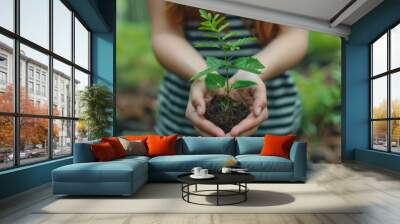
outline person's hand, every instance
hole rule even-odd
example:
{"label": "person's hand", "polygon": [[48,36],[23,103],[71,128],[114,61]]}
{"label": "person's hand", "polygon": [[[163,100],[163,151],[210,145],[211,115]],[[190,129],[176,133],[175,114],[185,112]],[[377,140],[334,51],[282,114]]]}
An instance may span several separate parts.
{"label": "person's hand", "polygon": [[258,84],[248,88],[232,90],[230,94],[232,98],[240,101],[248,105],[251,111],[251,113],[243,120],[238,124],[232,128],[228,135],[233,136],[248,136],[254,134],[257,130],[259,126],[268,116],[267,106],[266,89],[264,82],[259,78],[259,76],[245,71],[239,70],[235,75],[230,78],[229,83],[232,84],[237,80],[249,80]]}
{"label": "person's hand", "polygon": [[189,99],[188,104],[186,110],[186,116],[192,123],[195,129],[203,136],[226,136],[223,130],[204,117],[206,109],[206,103],[209,102],[216,93],[217,92],[212,92],[208,91],[203,79],[200,79],[193,82],[190,89]]}

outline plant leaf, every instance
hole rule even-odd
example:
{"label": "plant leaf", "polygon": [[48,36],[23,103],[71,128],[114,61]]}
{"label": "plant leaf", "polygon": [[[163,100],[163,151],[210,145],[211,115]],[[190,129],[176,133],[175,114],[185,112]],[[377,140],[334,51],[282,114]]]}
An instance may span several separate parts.
{"label": "plant leaf", "polygon": [[263,71],[260,71],[265,68],[263,64],[260,63],[258,59],[251,57],[240,57],[242,58],[235,59],[232,64],[235,68],[250,72],[252,73],[259,74]]}
{"label": "plant leaf", "polygon": [[209,68],[206,69],[198,73],[191,77],[191,79],[189,81],[191,82],[196,80],[204,76],[213,72],[215,72],[215,69]]}
{"label": "plant leaf", "polygon": [[257,85],[257,83],[249,80],[239,80],[235,81],[231,86],[231,89],[236,89],[247,88],[251,86]]}
{"label": "plant leaf", "polygon": [[218,48],[219,50],[220,46],[217,43],[213,42],[207,42],[203,43],[198,43],[194,44],[195,47],[200,48]]}
{"label": "plant leaf", "polygon": [[249,37],[245,38],[242,38],[237,40],[230,43],[229,44],[233,46],[240,46],[248,43],[252,43],[257,41],[258,40],[254,37]]}
{"label": "plant leaf", "polygon": [[225,35],[224,35],[222,39],[225,40],[229,39],[230,38],[238,35],[239,33],[240,32],[233,31],[231,32],[230,32]]}
{"label": "plant leaf", "polygon": [[208,18],[206,10],[202,9],[200,9],[199,12],[201,17],[207,20],[208,20]]}
{"label": "plant leaf", "polygon": [[207,88],[211,90],[221,88],[225,86],[226,79],[222,76],[218,74],[214,73],[208,73],[205,79],[205,81]]}
{"label": "plant leaf", "polygon": [[210,57],[206,57],[206,63],[208,67],[209,68],[215,70],[216,70],[223,66],[225,63],[224,61],[215,57],[214,57],[208,56]]}
{"label": "plant leaf", "polygon": [[217,31],[220,33],[226,29],[230,24],[228,22],[224,24],[219,27]]}

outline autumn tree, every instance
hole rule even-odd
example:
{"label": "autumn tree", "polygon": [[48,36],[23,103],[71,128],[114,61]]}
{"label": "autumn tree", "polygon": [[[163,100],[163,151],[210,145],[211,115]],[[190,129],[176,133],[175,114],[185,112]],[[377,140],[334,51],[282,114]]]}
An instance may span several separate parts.
{"label": "autumn tree", "polygon": [[[49,126],[48,128],[48,119],[44,118],[20,117],[20,148],[24,149],[26,145],[35,145],[40,144],[44,145],[47,143]],[[47,104],[36,105],[30,100],[27,92],[24,87],[20,87],[20,107],[21,113],[26,114],[37,114],[46,115],[48,112],[48,106],[42,106]],[[4,148],[13,148],[13,120],[11,116],[0,116],[0,124],[2,128],[0,130],[0,146]],[[13,85],[9,85],[4,93],[0,93],[0,110],[4,112],[13,112],[14,103],[13,90]],[[59,134],[59,128],[54,126],[53,131],[53,138],[56,138]]]}

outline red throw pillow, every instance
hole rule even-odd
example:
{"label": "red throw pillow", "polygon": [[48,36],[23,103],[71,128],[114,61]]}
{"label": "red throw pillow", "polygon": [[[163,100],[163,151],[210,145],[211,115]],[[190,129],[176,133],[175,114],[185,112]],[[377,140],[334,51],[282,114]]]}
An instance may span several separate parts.
{"label": "red throw pillow", "polygon": [[296,136],[294,135],[279,136],[269,135],[265,135],[264,138],[264,144],[262,149],[260,153],[260,155],[265,156],[278,156],[283,157],[289,159],[290,157],[290,149],[292,145],[296,138]]}
{"label": "red throw pillow", "polygon": [[126,155],[126,151],[123,146],[120,142],[117,137],[103,137],[101,140],[101,142],[106,142],[110,143],[110,144],[114,150],[116,155],[118,158],[125,157]]}
{"label": "red throw pillow", "polygon": [[109,142],[104,142],[97,144],[93,144],[91,145],[91,149],[97,161],[103,162],[104,161],[108,161],[116,159],[117,157],[114,150],[112,146]]}
{"label": "red throw pillow", "polygon": [[177,135],[167,136],[163,136],[152,135],[148,136],[146,141],[148,148],[148,156],[155,157],[155,156],[170,155],[175,155],[176,153],[176,145]]}

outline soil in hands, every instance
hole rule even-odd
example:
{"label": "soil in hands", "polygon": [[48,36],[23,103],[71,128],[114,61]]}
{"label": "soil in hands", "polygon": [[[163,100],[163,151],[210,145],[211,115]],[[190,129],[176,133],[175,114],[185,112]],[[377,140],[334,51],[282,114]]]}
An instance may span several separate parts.
{"label": "soil in hands", "polygon": [[234,126],[236,125],[246,117],[247,117],[250,112],[248,106],[241,102],[235,100],[228,96],[222,96],[216,95],[211,101],[207,103],[206,108],[205,118],[209,120],[222,129],[225,133],[229,133]]}

